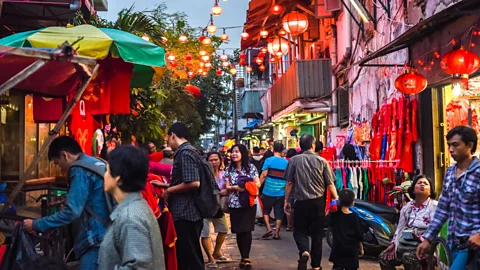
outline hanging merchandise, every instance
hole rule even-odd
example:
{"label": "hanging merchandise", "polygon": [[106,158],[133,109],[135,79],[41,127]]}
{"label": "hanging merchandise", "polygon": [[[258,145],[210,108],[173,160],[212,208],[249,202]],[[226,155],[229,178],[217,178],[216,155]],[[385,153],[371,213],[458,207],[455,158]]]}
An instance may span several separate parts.
{"label": "hanging merchandise", "polygon": [[397,142],[396,147],[397,145],[396,154],[396,160],[400,160],[402,156],[403,148],[403,143],[404,135],[403,137],[404,132],[405,114],[405,100],[403,96],[401,96],[398,101],[397,116],[398,125],[397,138]]}
{"label": "hanging merchandise", "polygon": [[84,153],[88,155],[92,155],[92,139],[94,135],[95,130],[100,127],[100,124],[96,123],[92,116],[85,111],[85,103],[82,99],[75,107],[72,111],[70,124],[69,127],[71,133],[82,149]]}
{"label": "hanging merchandise", "polygon": [[391,110],[389,122],[391,126],[390,135],[389,151],[388,160],[395,160],[396,156],[396,152],[397,134],[396,122],[397,112],[397,99],[393,98],[391,102]]}
{"label": "hanging merchandise", "polygon": [[[457,126],[462,125],[468,125],[468,110],[470,106],[468,99],[458,98],[460,99],[454,99],[447,104],[446,110],[447,128],[450,130]],[[479,124],[477,111],[473,107],[472,112],[472,128],[478,131]]]}
{"label": "hanging merchandise", "polygon": [[35,123],[56,123],[61,117],[65,108],[66,103],[64,98],[47,98],[35,95],[33,95],[33,115]]}
{"label": "hanging merchandise", "polygon": [[400,164],[400,168],[401,168],[406,172],[410,172],[408,173],[414,172],[413,159],[412,147],[413,139],[413,133],[411,127],[411,120],[413,120],[409,117],[412,109],[412,104],[408,98],[405,103],[406,107],[406,127],[404,137],[404,144],[401,162]]}

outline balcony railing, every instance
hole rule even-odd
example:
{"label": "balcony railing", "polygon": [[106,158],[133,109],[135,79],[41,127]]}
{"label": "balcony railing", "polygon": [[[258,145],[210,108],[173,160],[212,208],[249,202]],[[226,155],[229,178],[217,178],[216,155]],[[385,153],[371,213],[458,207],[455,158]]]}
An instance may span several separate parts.
{"label": "balcony railing", "polygon": [[290,66],[283,76],[274,83],[270,89],[271,95],[271,113],[273,114],[278,112],[292,104],[295,101],[299,99],[313,98],[317,98],[325,96],[331,93],[332,81],[332,74],[331,61],[328,59],[313,59],[311,60],[298,60]]}

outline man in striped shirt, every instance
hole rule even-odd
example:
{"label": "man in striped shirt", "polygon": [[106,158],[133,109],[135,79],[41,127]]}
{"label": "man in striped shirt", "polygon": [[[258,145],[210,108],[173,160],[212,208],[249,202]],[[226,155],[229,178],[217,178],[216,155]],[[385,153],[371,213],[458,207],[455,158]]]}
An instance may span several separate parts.
{"label": "man in striped shirt", "polygon": [[[264,206],[264,218],[266,226],[266,232],[262,238],[268,238],[272,236],[273,233],[273,239],[279,239],[280,228],[285,215],[284,208],[285,191],[286,181],[284,177],[284,173],[288,163],[287,159],[282,158],[282,153],[284,149],[284,145],[280,142],[275,142],[273,146],[274,152],[274,156],[266,159],[262,167],[262,173],[260,179],[261,183],[265,182],[265,183],[261,198]],[[272,231],[269,221],[270,214],[273,208],[276,224],[276,229],[274,234]]]}
{"label": "man in striped shirt", "polygon": [[417,249],[417,256],[421,259],[425,259],[431,243],[438,235],[444,223],[448,220],[448,243],[451,247],[452,253],[452,265],[450,269],[464,269],[468,258],[468,249],[461,249],[458,247],[468,240],[469,249],[478,249],[480,244],[480,162],[478,158],[472,155],[475,153],[477,145],[477,137],[476,133],[472,128],[465,126],[458,126],[449,131],[446,137],[448,142],[448,149],[452,157],[457,163],[448,168],[445,175],[441,196],[432,222],[427,231],[423,236],[424,240]]}

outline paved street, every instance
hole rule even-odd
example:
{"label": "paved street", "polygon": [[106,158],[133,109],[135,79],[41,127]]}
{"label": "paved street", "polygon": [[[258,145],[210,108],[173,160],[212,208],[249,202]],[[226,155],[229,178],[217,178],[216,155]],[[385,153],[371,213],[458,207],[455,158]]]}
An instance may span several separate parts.
{"label": "paved street", "polygon": [[[265,228],[257,226],[254,234],[251,254],[251,258],[253,262],[254,269],[276,269],[283,270],[296,269],[297,266],[298,254],[297,248],[293,238],[292,232],[281,231],[281,240],[262,240],[261,235],[265,232]],[[236,243],[235,235],[228,234],[225,246],[224,244],[224,253],[226,257],[234,259],[232,263],[224,264],[219,264],[219,269],[239,269],[238,264],[240,256]],[[360,270],[376,270],[381,268],[373,257],[372,259],[360,259]],[[322,264],[322,268],[326,270],[332,268],[332,264],[327,260],[330,253],[330,249],[324,240]]]}

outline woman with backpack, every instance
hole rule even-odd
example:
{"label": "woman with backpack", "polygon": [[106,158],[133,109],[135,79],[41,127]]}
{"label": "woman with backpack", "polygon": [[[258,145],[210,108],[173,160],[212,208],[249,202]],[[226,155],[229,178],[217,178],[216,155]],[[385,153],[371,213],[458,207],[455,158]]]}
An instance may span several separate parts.
{"label": "woman with backpack", "polygon": [[260,185],[259,175],[254,165],[250,164],[248,150],[244,145],[239,144],[232,146],[231,164],[225,171],[226,188],[229,193],[228,202],[228,206],[230,214],[231,231],[236,234],[237,244],[241,255],[240,268],[252,269],[252,263],[249,258],[252,241],[252,230],[254,232],[256,212],[256,205],[252,205],[251,200],[253,196],[250,194],[258,195],[258,189]]}

